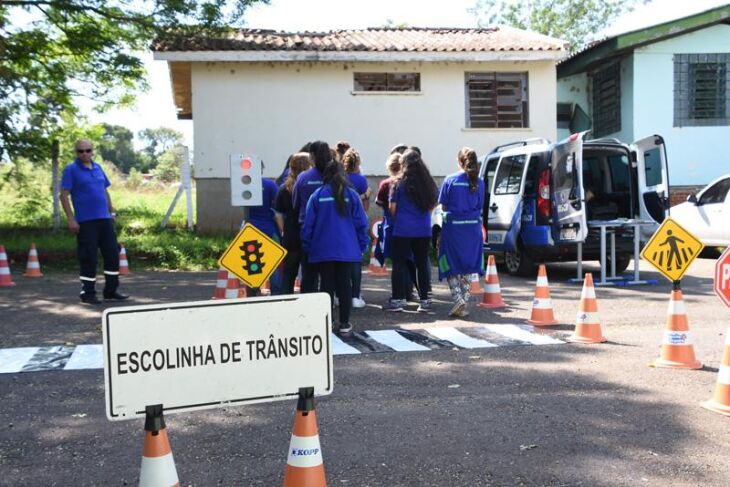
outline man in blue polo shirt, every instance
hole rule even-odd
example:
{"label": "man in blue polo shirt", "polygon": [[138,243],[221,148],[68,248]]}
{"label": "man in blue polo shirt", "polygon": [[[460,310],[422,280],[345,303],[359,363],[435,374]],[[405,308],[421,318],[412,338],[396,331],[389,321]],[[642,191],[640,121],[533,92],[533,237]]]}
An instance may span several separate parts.
{"label": "man in blue polo shirt", "polygon": [[[77,236],[77,251],[80,264],[80,275],[82,290],[80,296],[82,302],[90,304],[99,304],[95,289],[97,258],[97,249],[101,250],[104,266],[105,285],[103,295],[105,300],[124,300],[129,297],[117,291],[119,283],[119,250],[114,227],[114,216],[112,202],[107,189],[110,183],[102,168],[92,160],[93,148],[90,141],[83,139],[76,142],[75,147],[77,159],[64,169],[61,184],[61,202],[67,217],[69,230]],[[69,194],[73,205],[73,212],[69,203]]]}

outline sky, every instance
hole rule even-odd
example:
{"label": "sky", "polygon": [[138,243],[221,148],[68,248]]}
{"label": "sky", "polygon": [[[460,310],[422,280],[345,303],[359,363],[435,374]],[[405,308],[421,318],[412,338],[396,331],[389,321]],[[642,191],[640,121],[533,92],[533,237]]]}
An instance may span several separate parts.
{"label": "sky", "polygon": [[[271,0],[270,5],[257,5],[248,10],[245,17],[247,27],[291,31],[321,31],[341,29],[354,29],[404,23],[416,27],[477,27],[476,19],[468,10],[476,0],[284,0]],[[193,146],[192,121],[180,121],[176,119],[167,66],[165,61],[153,61],[151,53],[145,53],[143,57],[148,73],[149,91],[139,96],[136,108],[115,110],[99,115],[88,109],[87,113],[92,121],[123,125],[136,133],[145,128],[170,127],[184,133],[186,145]],[[605,31],[606,36],[638,29],[696,13],[728,3],[728,0],[653,0],[619,19]]]}

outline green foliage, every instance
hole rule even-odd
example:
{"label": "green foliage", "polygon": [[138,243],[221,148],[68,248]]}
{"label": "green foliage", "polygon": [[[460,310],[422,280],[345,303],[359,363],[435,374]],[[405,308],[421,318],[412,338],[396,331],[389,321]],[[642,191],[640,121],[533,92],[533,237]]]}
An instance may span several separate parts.
{"label": "green foliage", "polygon": [[568,41],[572,53],[579,50],[596,40],[597,35],[623,14],[632,11],[638,4],[647,3],[649,0],[519,0],[515,1],[505,0],[477,0],[470,12],[476,16],[480,26],[503,24],[540,33]]}
{"label": "green foliage", "polygon": [[160,156],[175,146],[183,143],[183,134],[176,130],[166,127],[160,127],[158,128],[148,128],[143,130],[138,133],[139,137],[145,145],[144,152],[149,157],[149,168],[153,169],[157,166]]}
{"label": "green foliage", "polygon": [[158,164],[154,172],[157,179],[163,182],[168,183],[174,182],[180,180],[180,157],[181,155],[179,149],[175,147],[167,151],[160,156]]}
{"label": "green foliage", "polygon": [[129,173],[133,167],[143,172],[147,170],[148,160],[136,152],[133,145],[133,140],[134,136],[133,132],[124,127],[116,125],[103,124],[104,132],[96,152],[106,161],[110,161],[124,173]]}
{"label": "green foliage", "polygon": [[136,169],[137,168],[132,168],[124,184],[127,189],[134,190],[139,189],[143,185],[144,181],[141,172]]}
{"label": "green foliage", "polygon": [[84,96],[91,99],[100,109],[131,104],[135,91],[146,88],[144,67],[138,53],[146,50],[152,40],[172,30],[193,34],[201,30],[218,30],[241,24],[244,10],[250,5],[269,0],[137,0],[4,0],[0,5],[0,140],[0,160],[13,160],[23,157],[34,162],[47,160],[52,140],[60,135],[61,115],[73,110],[75,96]]}

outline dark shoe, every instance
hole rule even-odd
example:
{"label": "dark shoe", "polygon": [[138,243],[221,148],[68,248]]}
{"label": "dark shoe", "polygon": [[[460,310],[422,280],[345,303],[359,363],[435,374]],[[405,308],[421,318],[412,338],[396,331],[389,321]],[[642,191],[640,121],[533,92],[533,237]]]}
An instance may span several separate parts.
{"label": "dark shoe", "polygon": [[126,300],[130,297],[127,295],[125,295],[118,292],[115,292],[111,294],[104,294],[104,300],[107,300],[120,301]]}
{"label": "dark shoe", "polygon": [[346,334],[352,332],[353,328],[351,324],[347,323],[343,324],[340,324],[338,331],[341,334]]}
{"label": "dark shoe", "polygon": [[382,307],[383,310],[393,312],[401,312],[407,304],[405,300],[393,299],[391,298],[386,305]]}
{"label": "dark shoe", "polygon": [[432,311],[432,303],[431,299],[426,299],[424,300],[420,300],[418,309],[416,310],[419,312],[428,312]]}
{"label": "dark shoe", "polygon": [[94,305],[101,304],[101,301],[97,298],[96,294],[81,294],[80,297],[81,301],[86,304],[90,304]]}

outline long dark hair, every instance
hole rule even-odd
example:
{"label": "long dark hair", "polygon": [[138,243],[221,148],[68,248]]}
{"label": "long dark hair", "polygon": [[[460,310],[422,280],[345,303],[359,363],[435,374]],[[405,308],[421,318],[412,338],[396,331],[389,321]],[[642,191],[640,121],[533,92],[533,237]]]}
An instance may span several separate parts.
{"label": "long dark hair", "polygon": [[402,185],[404,186],[406,193],[410,200],[420,209],[430,211],[436,206],[438,189],[427,167],[421,157],[420,153],[415,150],[409,149],[401,156],[402,171],[396,180],[396,190]]}
{"label": "long dark hair", "polygon": [[310,144],[309,153],[314,161],[314,165],[319,172],[323,174],[328,165],[332,160],[331,150],[328,144],[323,141],[315,141]]}
{"label": "long dark hair", "polygon": [[458,154],[458,160],[460,167],[464,170],[468,177],[470,190],[472,192],[476,192],[478,188],[478,179],[479,165],[476,152],[472,149],[468,147],[463,147]]}
{"label": "long dark hair", "polygon": [[347,202],[345,199],[346,188],[350,185],[349,180],[345,174],[343,166],[339,163],[335,161],[330,161],[323,172],[323,183],[331,185],[333,195],[335,199],[337,210],[342,215],[347,215]]}

